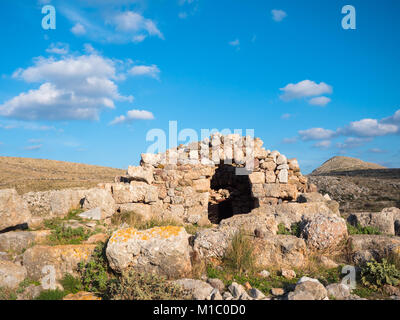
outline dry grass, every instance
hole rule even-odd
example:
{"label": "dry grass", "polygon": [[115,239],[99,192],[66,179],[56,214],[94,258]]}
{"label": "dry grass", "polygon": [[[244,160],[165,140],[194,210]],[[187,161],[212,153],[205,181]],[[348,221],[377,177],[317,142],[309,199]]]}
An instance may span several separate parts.
{"label": "dry grass", "polygon": [[125,174],[124,170],[98,166],[51,160],[25,158],[5,157],[0,157],[0,189],[15,188],[19,194],[21,194],[32,191],[36,191],[57,190],[66,188],[79,187],[88,188],[96,186],[99,182],[110,182],[114,181],[115,176]]}

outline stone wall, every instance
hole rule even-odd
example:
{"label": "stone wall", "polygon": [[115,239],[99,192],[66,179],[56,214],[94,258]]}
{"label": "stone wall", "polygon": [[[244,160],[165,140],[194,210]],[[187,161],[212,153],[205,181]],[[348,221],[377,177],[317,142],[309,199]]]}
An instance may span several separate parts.
{"label": "stone wall", "polygon": [[[222,219],[238,214],[248,213],[253,209],[263,205],[271,205],[296,200],[298,193],[307,192],[307,178],[302,175],[296,159],[288,159],[277,151],[270,151],[262,147],[263,143],[259,138],[253,139],[235,134],[224,136],[216,133],[209,138],[196,143],[192,143],[187,146],[181,145],[176,149],[171,149],[159,154],[142,154],[139,167],[129,167],[126,177],[116,177],[116,182],[98,185],[110,192],[115,200],[118,211],[133,211],[147,219],[154,217],[165,219],[172,219],[178,222],[204,224],[211,222],[217,223]],[[243,171],[250,160],[252,161],[252,170],[247,175],[243,175]],[[237,169],[242,169],[240,176]]]}

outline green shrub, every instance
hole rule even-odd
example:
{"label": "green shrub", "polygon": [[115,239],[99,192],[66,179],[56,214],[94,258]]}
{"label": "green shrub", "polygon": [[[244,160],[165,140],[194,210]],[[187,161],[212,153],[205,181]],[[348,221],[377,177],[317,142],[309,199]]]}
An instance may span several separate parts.
{"label": "green shrub", "polygon": [[374,289],[378,289],[382,287],[382,286],[386,284],[396,286],[400,283],[400,271],[392,264],[388,263],[386,259],[383,259],[382,262],[373,261],[371,262],[367,262],[365,266],[361,269],[361,279],[362,283],[366,286]]}
{"label": "green shrub", "polygon": [[109,290],[109,296],[114,300],[179,300],[186,299],[187,297],[183,289],[176,285],[168,281],[164,278],[156,275],[145,273],[136,272],[132,270],[131,271],[124,273],[119,277],[110,283]]}
{"label": "green shrub", "polygon": [[94,234],[92,231],[87,230],[82,227],[79,227],[74,229],[70,227],[67,227],[59,225],[54,228],[52,232],[48,237],[48,241],[53,245],[60,245],[77,244],[81,244],[82,242],[87,240],[90,236]]}
{"label": "green shrub", "polygon": [[71,293],[73,294],[83,291],[83,286],[80,279],[79,278],[75,278],[74,276],[70,274],[66,274],[62,280],[61,279],[61,283],[63,287],[65,292],[69,294]]}
{"label": "green shrub", "polygon": [[242,230],[235,234],[227,251],[224,257],[223,261],[226,266],[236,271],[240,274],[244,271],[250,271],[254,269],[255,258],[254,253],[253,245],[249,237],[244,234],[246,233]]}
{"label": "green shrub", "polygon": [[289,231],[283,223],[281,223],[278,225],[278,229],[277,234],[282,235],[293,235],[297,237],[300,237],[300,223],[293,223],[291,226],[290,230]]}
{"label": "green shrub", "polygon": [[373,235],[379,235],[382,233],[376,228],[371,226],[367,226],[363,227],[359,224],[358,224],[355,226],[348,223],[347,224],[348,231],[350,235],[360,234]]}
{"label": "green shrub", "polygon": [[86,291],[92,292],[100,294],[105,294],[110,278],[107,272],[108,270],[108,265],[107,260],[105,256],[105,244],[101,243],[96,247],[92,256],[90,260],[86,262],[81,262],[78,266],[78,270],[83,288]]}
{"label": "green shrub", "polygon": [[58,289],[54,290],[46,290],[42,291],[38,297],[34,300],[62,300],[67,294],[66,292]]}

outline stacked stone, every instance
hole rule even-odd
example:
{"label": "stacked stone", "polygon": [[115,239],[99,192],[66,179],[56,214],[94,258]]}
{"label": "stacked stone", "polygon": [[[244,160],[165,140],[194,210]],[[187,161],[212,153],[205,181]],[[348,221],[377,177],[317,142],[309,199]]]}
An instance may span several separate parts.
{"label": "stacked stone", "polygon": [[[255,207],[265,204],[275,204],[279,202],[296,200],[299,192],[307,192],[307,179],[301,174],[297,159],[288,159],[277,151],[270,151],[263,148],[263,141],[258,138],[243,137],[237,134],[223,136],[217,133],[199,142],[179,146],[175,149],[168,150],[164,153],[154,154],[142,154],[140,166],[136,167],[130,166],[126,177],[117,177],[116,183],[102,186],[111,192],[119,210],[135,212],[146,219],[157,218],[177,220],[179,222],[203,224],[208,223],[209,203],[226,200],[227,195],[234,200],[233,214],[246,213]],[[254,168],[249,175],[232,178],[235,174],[226,174],[234,168],[245,168],[248,160],[254,160]],[[240,194],[240,187],[247,178],[252,203],[244,203],[246,195]],[[230,176],[231,181],[218,181]]]}

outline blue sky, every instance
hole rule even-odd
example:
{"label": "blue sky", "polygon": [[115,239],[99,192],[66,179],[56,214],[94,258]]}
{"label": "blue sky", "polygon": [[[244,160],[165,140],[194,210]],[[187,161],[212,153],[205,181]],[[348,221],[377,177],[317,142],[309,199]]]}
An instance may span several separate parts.
{"label": "blue sky", "polygon": [[[192,128],[200,134],[200,129],[255,129],[255,135],[264,140],[266,148],[279,151],[290,157],[297,157],[304,172],[309,172],[334,155],[352,156],[394,167],[400,167],[400,65],[399,22],[400,1],[352,1],[282,0],[278,1],[204,0],[16,0],[3,0],[0,5],[1,19],[2,58],[0,62],[0,155],[52,159],[126,168],[129,164],[136,164],[151,142],[146,141],[146,135],[153,127],[168,131],[169,121],[178,120],[178,130]],[[43,30],[41,9],[48,3],[56,8],[56,30]],[[356,30],[343,30],[341,8],[350,3],[356,10]]]}

